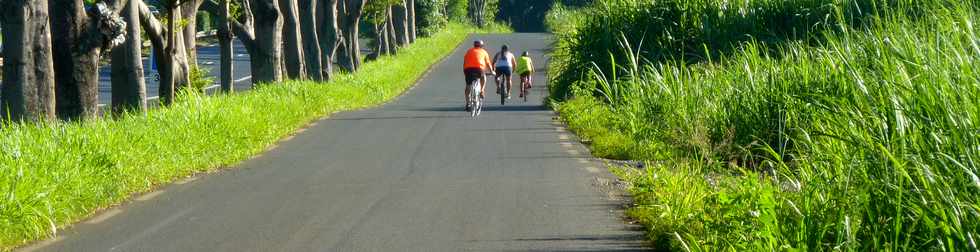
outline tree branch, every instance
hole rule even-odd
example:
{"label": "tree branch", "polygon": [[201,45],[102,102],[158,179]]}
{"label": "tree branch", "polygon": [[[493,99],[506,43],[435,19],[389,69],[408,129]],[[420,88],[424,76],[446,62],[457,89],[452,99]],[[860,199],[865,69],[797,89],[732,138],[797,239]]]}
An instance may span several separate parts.
{"label": "tree branch", "polygon": [[251,29],[247,26],[240,23],[236,21],[231,20],[230,23],[232,31],[235,35],[242,42],[246,49],[249,53],[253,53],[256,48],[255,37]]}
{"label": "tree branch", "polygon": [[130,0],[133,1],[138,1],[139,16],[141,25],[147,34],[152,45],[158,48],[164,48],[165,45],[164,36],[166,29],[162,24],[152,13],[146,4],[140,0]]}

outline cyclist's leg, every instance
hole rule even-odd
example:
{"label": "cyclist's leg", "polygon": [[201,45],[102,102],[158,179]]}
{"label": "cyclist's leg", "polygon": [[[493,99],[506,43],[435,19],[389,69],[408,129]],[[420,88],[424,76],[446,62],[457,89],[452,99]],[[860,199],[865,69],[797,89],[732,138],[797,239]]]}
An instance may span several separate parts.
{"label": "cyclist's leg", "polygon": [[528,81],[529,74],[525,73],[521,73],[520,77],[521,91],[521,96],[522,98],[525,94],[526,96],[526,89],[528,88],[528,84],[527,79]]}
{"label": "cyclist's leg", "polygon": [[480,76],[481,87],[481,91],[479,95],[480,98],[484,98],[485,96],[484,97],[486,86],[486,74],[482,74],[482,72]]}
{"label": "cyclist's leg", "polygon": [[464,86],[465,92],[464,90],[465,99],[464,97],[465,104],[464,106],[468,108],[470,103],[470,86],[469,88],[470,82],[470,78],[469,73],[464,72],[464,80],[466,83]]}
{"label": "cyclist's leg", "polygon": [[500,89],[500,83],[499,79],[502,73],[498,70],[495,74],[494,77],[495,85],[497,94],[500,94],[501,90]]}
{"label": "cyclist's leg", "polygon": [[470,102],[471,88],[471,84],[475,81],[479,80],[480,76],[482,76],[482,72],[472,69],[464,69],[464,78],[465,82],[464,87],[465,91],[464,91],[466,106],[469,106]]}
{"label": "cyclist's leg", "polygon": [[512,92],[512,79],[513,79],[511,74],[509,74],[505,76],[507,85],[507,94],[509,98]]}

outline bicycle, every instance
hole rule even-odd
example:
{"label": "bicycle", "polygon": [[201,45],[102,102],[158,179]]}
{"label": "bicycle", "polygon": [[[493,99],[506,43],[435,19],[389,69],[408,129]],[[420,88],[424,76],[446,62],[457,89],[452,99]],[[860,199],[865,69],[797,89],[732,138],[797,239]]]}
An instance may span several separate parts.
{"label": "bicycle", "polygon": [[480,97],[480,93],[482,88],[481,82],[479,78],[470,83],[469,86],[470,90],[468,106],[470,109],[471,117],[479,116],[482,111],[482,102],[483,98]]}
{"label": "bicycle", "polygon": [[528,99],[530,86],[530,76],[529,76],[525,78],[523,76],[521,79],[521,89],[520,93],[523,98],[524,102],[526,103]]}
{"label": "bicycle", "polygon": [[509,90],[507,90],[503,75],[501,75],[497,77],[496,76],[495,80],[497,84],[497,90],[499,90],[499,92],[501,99],[501,105],[505,105],[506,102],[507,96]]}

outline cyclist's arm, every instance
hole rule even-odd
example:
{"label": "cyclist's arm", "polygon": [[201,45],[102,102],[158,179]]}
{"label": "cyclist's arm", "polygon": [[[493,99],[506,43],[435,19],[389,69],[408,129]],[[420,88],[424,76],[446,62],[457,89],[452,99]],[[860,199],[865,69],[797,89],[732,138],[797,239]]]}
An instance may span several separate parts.
{"label": "cyclist's arm", "polygon": [[496,72],[495,65],[492,60],[491,62],[489,56],[486,56],[484,60],[486,61],[488,67],[492,72]]}

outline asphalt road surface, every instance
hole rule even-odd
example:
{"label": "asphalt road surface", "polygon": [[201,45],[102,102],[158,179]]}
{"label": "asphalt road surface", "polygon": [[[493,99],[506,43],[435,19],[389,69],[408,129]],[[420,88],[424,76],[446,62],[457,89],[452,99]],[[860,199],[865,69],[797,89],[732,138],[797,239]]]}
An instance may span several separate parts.
{"label": "asphalt road surface", "polygon": [[[541,105],[547,81],[542,71],[538,72],[532,98],[528,103],[519,102],[515,94],[511,104],[490,103],[481,116],[475,120],[462,110],[464,85],[461,70],[462,56],[470,43],[463,43],[450,58],[436,65],[416,87],[389,104],[372,109],[336,114],[311,125],[267,152],[225,171],[191,178],[138,197],[120,207],[109,209],[60,233],[58,237],[24,249],[46,251],[642,251],[643,233],[624,223],[619,212],[622,202],[609,173],[553,119],[554,114]],[[531,50],[540,71],[546,66],[550,36],[542,34],[482,35],[492,49],[506,42],[518,51]],[[488,98],[494,93],[489,87]]]}

